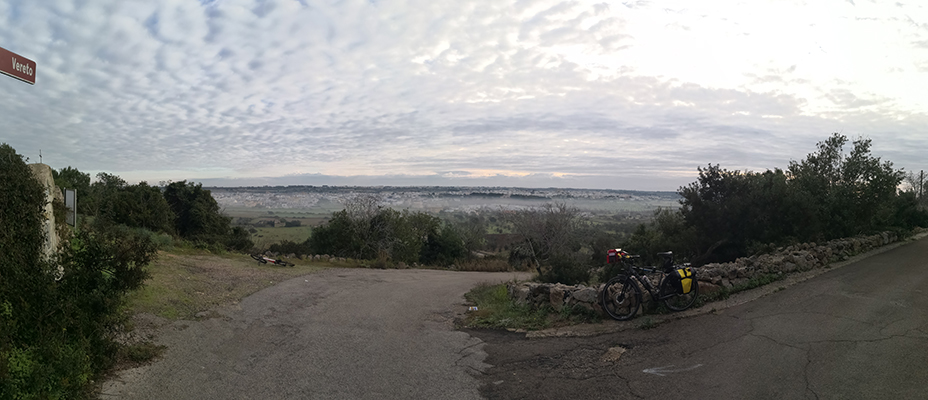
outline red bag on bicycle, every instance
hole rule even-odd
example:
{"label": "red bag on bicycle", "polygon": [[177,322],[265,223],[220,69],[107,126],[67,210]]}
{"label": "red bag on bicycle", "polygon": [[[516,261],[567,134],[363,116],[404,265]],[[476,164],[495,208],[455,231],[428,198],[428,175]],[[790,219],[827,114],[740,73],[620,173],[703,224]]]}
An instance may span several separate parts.
{"label": "red bag on bicycle", "polygon": [[620,249],[608,249],[607,252],[607,263],[612,264],[620,262],[622,258],[627,258],[628,254]]}

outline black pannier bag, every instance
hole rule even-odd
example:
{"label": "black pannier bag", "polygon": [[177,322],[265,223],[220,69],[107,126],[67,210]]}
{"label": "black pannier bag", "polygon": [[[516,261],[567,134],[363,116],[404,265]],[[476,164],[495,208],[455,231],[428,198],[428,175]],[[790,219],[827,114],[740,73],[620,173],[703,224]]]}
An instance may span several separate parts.
{"label": "black pannier bag", "polygon": [[687,294],[692,290],[693,273],[690,267],[677,269],[669,273],[665,279],[668,279],[670,283],[675,289],[678,294]]}

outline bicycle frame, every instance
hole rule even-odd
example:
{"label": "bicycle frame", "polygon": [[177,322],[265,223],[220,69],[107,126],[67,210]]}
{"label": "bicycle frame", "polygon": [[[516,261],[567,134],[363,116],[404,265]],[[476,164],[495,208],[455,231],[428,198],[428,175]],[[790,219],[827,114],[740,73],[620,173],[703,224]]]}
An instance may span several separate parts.
{"label": "bicycle frame", "polygon": [[[663,265],[659,267],[640,267],[634,264],[640,256],[630,255],[617,249],[608,254],[608,262],[619,262],[625,270],[606,282],[599,296],[604,311],[611,317],[617,320],[627,320],[635,316],[642,301],[642,287],[649,294],[652,303],[663,302],[666,307],[672,311],[682,311],[692,306],[698,298],[698,283],[695,272],[690,269],[688,264],[676,265],[672,263],[672,253],[666,252],[657,254],[665,259]],[[679,267],[688,269],[688,274],[680,274],[681,278],[690,279],[687,283],[688,289],[670,280]],[[653,284],[647,274],[660,274],[659,281]],[[686,292],[679,291],[684,288]]]}
{"label": "bicycle frame", "polygon": [[[628,277],[635,280],[639,286],[646,290],[654,301],[662,301],[677,296],[677,293],[662,293],[661,288],[665,279],[670,274],[679,267],[688,267],[688,264],[674,265],[672,269],[661,271],[656,266],[640,267],[636,266],[631,262],[627,262],[623,260],[622,262],[626,267],[626,272]],[[646,279],[641,279],[648,274],[660,274],[660,279],[655,286],[650,282],[650,278]],[[638,259],[638,256],[633,256],[629,259]],[[695,280],[695,272],[693,278]]]}
{"label": "bicycle frame", "polygon": [[[630,264],[627,268],[629,279],[634,279],[638,284],[638,285],[646,290],[654,301],[661,301],[672,297],[676,295],[675,293],[664,295],[666,294],[661,293],[661,284],[666,277],[667,273],[657,271],[657,269],[652,267],[637,267]],[[642,279],[648,273],[660,273],[661,276],[656,288],[650,281],[650,278],[646,279]]]}

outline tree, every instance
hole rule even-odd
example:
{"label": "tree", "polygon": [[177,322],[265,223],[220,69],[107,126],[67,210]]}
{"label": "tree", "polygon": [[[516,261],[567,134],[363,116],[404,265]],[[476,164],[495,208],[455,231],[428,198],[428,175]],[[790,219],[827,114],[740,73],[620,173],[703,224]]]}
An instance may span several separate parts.
{"label": "tree", "polygon": [[[662,208],[655,211],[653,220],[648,224],[640,224],[628,239],[624,243],[622,247],[641,256],[643,262],[650,265],[655,265],[659,262],[657,252],[673,251],[676,261],[693,260],[695,256],[702,254],[701,249],[697,246],[710,242],[715,239],[705,241],[697,240],[700,236],[695,234],[696,230],[692,226],[688,226],[683,214],[678,210],[666,209]],[[610,273],[601,277],[607,279],[615,274]]]}
{"label": "tree", "polygon": [[680,188],[682,217],[693,238],[694,246],[684,252],[691,257],[690,261],[696,264],[729,260],[752,253],[768,244],[794,240],[798,237],[812,235],[820,230],[820,223],[813,211],[812,194],[794,191],[790,184],[788,176],[780,169],[768,170],[762,173],[731,171],[710,164],[706,169],[700,168],[697,181]]}
{"label": "tree", "polygon": [[120,192],[116,222],[124,223],[128,226],[139,227],[155,231],[161,231],[167,233],[174,233],[174,227],[175,215],[158,187],[149,186],[147,182],[143,181],[138,184],[128,186]]}
{"label": "tree", "polygon": [[97,174],[97,180],[90,187],[91,206],[93,207],[92,215],[107,222],[115,222],[119,220],[119,215],[122,211],[124,198],[121,198],[121,192],[127,187],[127,183],[117,175],[101,172]]}
{"label": "tree", "polygon": [[[696,252],[692,262],[697,264],[716,261],[728,261],[760,251],[771,246],[804,241],[816,241],[850,236],[910,225],[902,222],[905,215],[912,216],[908,202],[900,199],[896,190],[905,174],[870,153],[871,143],[870,139],[859,139],[853,142],[853,149],[847,154],[842,150],[848,139],[838,133],[817,144],[818,150],[801,161],[791,161],[787,172],[776,169],[760,173],[724,170],[717,165],[700,168],[697,181],[679,189],[682,215],[687,227],[693,229]],[[646,228],[636,233],[640,240],[648,239]]]}
{"label": "tree", "polygon": [[79,199],[77,207],[79,212],[83,214],[91,214],[94,202],[90,190],[91,179],[89,174],[81,172],[69,166],[58,170],[53,170],[53,177],[56,185],[60,188],[67,188],[76,190]]}
{"label": "tree", "polygon": [[329,221],[317,227],[313,228],[309,241],[311,250],[316,253],[342,257],[356,257],[360,259],[362,244],[360,234],[356,229],[356,225],[349,216],[347,210],[343,210],[334,213]]}
{"label": "tree", "polygon": [[926,179],[928,179],[923,169],[918,173],[910,172],[906,174],[904,179],[907,186],[907,190],[913,193],[916,201],[922,209],[928,208],[928,198],[926,198],[926,193],[928,193],[928,186],[926,186]]}
{"label": "tree", "polygon": [[463,242],[465,253],[468,257],[475,252],[484,249],[486,245],[487,221],[479,215],[467,215],[462,222],[455,223],[454,227]]}
{"label": "tree", "polygon": [[730,171],[711,164],[706,168],[698,168],[699,174],[697,181],[680,188],[681,202],[680,212],[686,228],[694,230],[700,234],[692,236],[696,242],[694,248],[688,249],[688,255],[694,257],[691,261],[697,264],[730,259],[744,254],[748,246],[754,241],[763,240],[782,225],[782,221],[774,221],[777,209],[782,208],[783,191],[785,191],[785,177],[781,171],[771,171],[761,174],[750,172]]}
{"label": "tree", "polygon": [[520,264],[527,262],[538,270],[541,279],[545,281],[573,284],[589,280],[589,256],[592,251],[587,247],[590,242],[591,233],[589,220],[583,216],[577,208],[569,206],[565,203],[547,203],[539,208],[517,211],[509,215],[509,222],[514,233],[520,236],[522,242],[510,251],[510,264]]}
{"label": "tree", "polygon": [[196,184],[192,182],[181,181],[168,184],[165,188],[163,195],[168,205],[175,216],[174,225],[176,232],[182,237],[192,240],[199,240],[207,242],[216,242],[221,241],[222,237],[229,234],[231,230],[230,224],[231,219],[222,215],[219,205],[211,195],[210,191],[202,188],[202,184]]}
{"label": "tree", "polygon": [[809,239],[827,239],[857,235],[888,228],[892,220],[897,189],[904,176],[903,171],[894,169],[891,162],[872,156],[870,152],[871,139],[858,139],[853,142],[853,148],[849,154],[844,155],[843,146],[848,142],[845,136],[835,133],[825,141],[817,143],[818,151],[809,155],[802,162],[790,161],[788,172],[790,183],[798,191],[805,192],[807,198],[815,202],[815,220],[822,225],[822,229]]}
{"label": "tree", "polygon": [[173,233],[175,216],[161,192],[161,188],[149,186],[145,181],[135,185],[129,185],[117,175],[102,172],[97,175],[97,181],[93,183],[88,191],[91,201],[82,203],[90,203],[93,208],[91,213],[96,216],[95,224],[121,224],[131,227],[135,227],[168,233]]}

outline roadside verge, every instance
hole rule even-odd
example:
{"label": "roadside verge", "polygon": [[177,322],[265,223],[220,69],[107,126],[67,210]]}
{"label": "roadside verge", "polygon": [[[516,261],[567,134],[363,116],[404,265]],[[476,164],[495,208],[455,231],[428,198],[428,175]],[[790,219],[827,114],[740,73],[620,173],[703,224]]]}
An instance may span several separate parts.
{"label": "roadside verge", "polygon": [[922,239],[928,236],[928,232],[922,232],[908,239],[889,244],[849,258],[843,261],[832,263],[824,268],[819,268],[787,275],[784,279],[756,288],[735,293],[726,299],[720,300],[705,304],[701,307],[670,314],[642,316],[628,321],[616,321],[608,320],[601,323],[591,323],[526,332],[526,338],[577,337],[594,336],[642,328],[644,323],[648,326],[654,326],[670,321],[715,312],[750,302],[774,292],[781,290],[813,278],[829,271],[841,268],[867,258]]}

